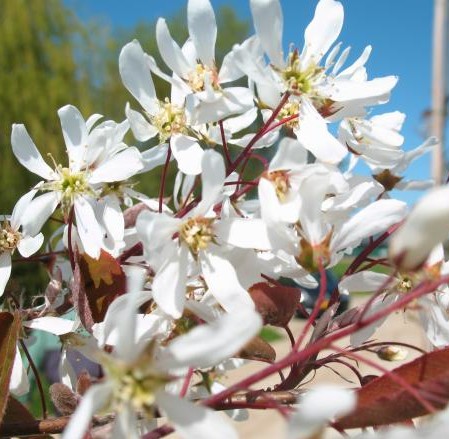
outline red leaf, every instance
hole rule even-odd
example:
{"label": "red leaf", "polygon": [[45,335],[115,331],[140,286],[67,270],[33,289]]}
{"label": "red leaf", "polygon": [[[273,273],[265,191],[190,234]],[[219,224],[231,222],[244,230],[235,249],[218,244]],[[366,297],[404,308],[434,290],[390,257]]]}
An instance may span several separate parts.
{"label": "red leaf", "polygon": [[261,314],[264,324],[269,324],[274,326],[285,327],[293,316],[298,306],[300,299],[300,292],[299,288],[271,284],[266,282],[261,282],[253,285],[248,290],[251,297],[255,304],[257,312]]}
{"label": "red leaf", "polygon": [[21,323],[19,314],[17,311],[13,314],[6,312],[0,312],[0,384],[0,422],[1,424],[7,404],[9,393],[9,387],[12,370],[16,353],[16,346],[21,326]]}
{"label": "red leaf", "polygon": [[126,289],[126,277],[120,265],[114,257],[102,249],[98,260],[94,259],[85,254],[75,255],[75,260],[74,281],[72,285],[72,292],[75,306],[84,326],[90,331],[93,324],[103,321],[107,310],[109,306],[115,298],[125,293]]}
{"label": "red leaf", "polygon": [[[389,375],[386,374],[370,381],[357,392],[358,401],[357,406],[353,413],[339,420],[337,426],[344,429],[353,428],[358,428],[404,422],[416,417],[430,413],[415,397]],[[421,398],[435,408],[440,409],[446,406],[449,401],[449,348],[445,348],[425,354],[411,362],[396,368],[392,372],[415,389]]]}
{"label": "red leaf", "polygon": [[[22,432],[23,426],[27,424],[32,426],[37,424],[38,422],[25,406],[16,399],[11,396],[9,396],[5,413],[3,419],[2,425],[0,429],[0,433],[3,437],[11,435],[17,435]],[[27,439],[51,439],[51,436],[45,435],[38,435],[32,436],[26,435]]]}

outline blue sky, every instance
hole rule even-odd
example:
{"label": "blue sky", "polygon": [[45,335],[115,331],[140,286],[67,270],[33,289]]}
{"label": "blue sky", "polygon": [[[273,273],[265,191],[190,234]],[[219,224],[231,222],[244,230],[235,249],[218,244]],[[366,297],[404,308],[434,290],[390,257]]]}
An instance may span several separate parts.
{"label": "blue sky", "polygon": [[[405,149],[414,148],[423,141],[419,130],[422,125],[422,112],[429,108],[431,100],[431,53],[433,9],[431,0],[342,0],[345,10],[345,22],[339,41],[343,41],[343,46],[351,46],[352,50],[349,62],[357,57],[366,45],[371,44],[374,50],[367,65],[369,77],[373,77],[393,74],[399,76],[399,82],[393,92],[390,102],[375,110],[375,113],[398,110],[404,112],[407,117],[402,133],[406,138]],[[129,27],[137,22],[147,20],[151,22],[160,16],[169,16],[186,6],[187,0],[65,0],[77,13],[83,19],[97,19],[112,26]],[[284,44],[286,48],[291,43],[302,46],[304,29],[312,18],[316,0],[281,0],[284,14]],[[430,178],[430,154],[416,161],[405,175],[409,178],[423,179]],[[224,4],[233,6],[241,18],[250,18],[249,4],[247,0],[210,0],[215,9]],[[419,193],[401,193],[397,192],[393,195],[410,202],[415,201]]]}

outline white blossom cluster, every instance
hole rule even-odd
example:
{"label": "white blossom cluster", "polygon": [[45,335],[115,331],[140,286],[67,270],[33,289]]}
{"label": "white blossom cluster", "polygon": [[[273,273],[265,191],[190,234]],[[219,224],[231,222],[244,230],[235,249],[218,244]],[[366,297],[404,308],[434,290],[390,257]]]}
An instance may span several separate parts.
{"label": "white blossom cluster", "polygon": [[[280,0],[250,0],[255,34],[231,49],[219,67],[215,61],[216,19],[209,0],[188,0],[187,21],[189,36],[182,46],[175,42],[163,17],[156,24],[157,46],[165,65],[160,67],[135,39],[122,48],[118,64],[122,82],[141,107],[125,106],[126,119],[118,124],[96,113],[86,119],[75,106],[67,105],[58,111],[67,154],[66,164],[47,163],[22,124],[12,126],[12,149],[18,161],[42,180],[18,201],[11,216],[5,217],[0,228],[0,294],[4,294],[11,271],[12,255],[17,248],[25,259],[37,252],[45,241],[41,229],[53,215],[66,222],[51,240],[59,254],[46,295],[46,301],[23,326],[55,333],[64,341],[61,368],[63,382],[75,391],[76,380],[64,353],[67,346],[74,347],[103,367],[104,379],[92,385],[82,398],[63,436],[68,439],[83,438],[93,415],[103,412],[116,414],[110,438],[136,438],[153,429],[156,415],[164,415],[182,438],[233,438],[237,434],[223,416],[190,400],[198,397],[200,386],[183,388],[188,373],[213,369],[217,380],[206,392],[220,392],[218,369],[226,370],[232,358],[261,330],[262,320],[248,291],[257,283],[289,277],[302,287],[317,287],[316,272],[333,267],[369,238],[383,233],[407,218],[408,205],[389,196],[391,189],[428,188],[433,182],[406,181],[403,176],[412,160],[431,150],[438,140],[431,138],[413,150],[405,151],[400,130],[406,116],[398,111],[380,114],[378,107],[387,102],[398,77],[369,78],[365,65],[372,49],[369,45],[351,65],[346,62],[350,50],[336,43],[343,25],[343,5],[337,0],[319,0],[313,19],[305,30],[303,47],[290,46],[286,54],[282,43],[283,19]],[[347,276],[339,284],[340,293],[382,290],[367,313],[372,314],[392,304],[424,279],[434,279],[448,273],[441,244],[448,235],[449,187],[435,189],[418,204],[390,244],[390,256],[397,268],[393,277],[367,270]],[[70,296],[73,273],[69,258],[60,255],[75,252],[96,260],[105,251],[122,263],[127,276],[127,293],[112,301],[103,322],[97,322],[89,333],[81,328],[80,318],[60,317],[55,310]],[[352,394],[331,390],[306,397],[289,423],[288,437],[311,437],[331,419],[350,411],[354,404]],[[449,345],[449,293],[444,287],[421,299],[423,324],[433,346]],[[133,189],[133,177],[169,167],[178,169],[173,187],[166,186],[163,176],[161,195],[155,200]],[[17,353],[10,388],[16,394],[27,393],[28,383]],[[351,335],[351,344],[357,347],[369,339],[383,319]],[[171,84],[171,96],[157,96],[154,75]],[[127,145],[124,139],[130,130],[137,144],[154,144],[149,150]],[[259,157],[265,169],[255,177],[246,172]],[[143,203],[136,221],[127,221],[125,211]],[[364,161],[372,175],[355,174],[357,161]],[[322,406],[326,398],[340,401],[339,407]],[[141,305],[151,302],[144,314]]]}

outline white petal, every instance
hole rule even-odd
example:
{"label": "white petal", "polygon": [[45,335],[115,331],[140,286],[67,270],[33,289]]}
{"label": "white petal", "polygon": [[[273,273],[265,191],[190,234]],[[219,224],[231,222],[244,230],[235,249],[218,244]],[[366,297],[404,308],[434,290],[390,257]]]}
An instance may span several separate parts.
{"label": "white petal", "polygon": [[282,46],[283,26],[283,20],[282,9],[279,0],[251,0],[250,3],[256,33],[264,50],[268,56],[272,64],[281,68],[284,64]]}
{"label": "white petal", "polygon": [[163,60],[172,71],[182,78],[187,78],[189,73],[192,69],[177,43],[172,39],[165,20],[161,18],[159,18],[156,25],[156,36],[158,48]]}
{"label": "white petal", "polygon": [[204,324],[196,327],[184,335],[177,338],[168,344],[167,348],[162,351],[158,362],[158,366],[163,368],[200,367],[212,367],[235,354],[249,341],[259,332],[262,326],[262,320],[259,314],[251,308],[244,308],[222,316],[216,320],[208,324]]}
{"label": "white petal", "polygon": [[151,254],[157,251],[171,241],[173,234],[177,232],[183,220],[176,218],[174,218],[164,213],[158,213],[147,211],[143,211],[138,217],[136,223],[136,228],[145,250]]}
{"label": "white petal", "polygon": [[14,207],[13,211],[11,216],[10,223],[14,230],[18,230],[21,224],[22,217],[26,210],[29,204],[34,197],[38,190],[34,189],[25,194],[19,199]]}
{"label": "white petal", "polygon": [[228,424],[220,414],[200,405],[196,405],[189,401],[159,390],[156,394],[156,401],[158,406],[165,412],[167,416],[174,425],[178,434],[185,439],[237,439],[238,435],[230,424]]}
{"label": "white petal", "polygon": [[174,318],[180,318],[184,309],[187,275],[187,250],[184,245],[178,249],[174,244],[169,252],[162,255],[165,260],[162,266],[157,272],[153,280],[152,288],[154,300],[163,311]]}
{"label": "white petal", "polygon": [[74,207],[77,230],[81,241],[87,254],[95,259],[99,257],[100,251],[102,244],[103,233],[95,216],[93,208],[88,201],[81,197],[79,197],[75,200]]}
{"label": "white petal", "polygon": [[83,439],[92,417],[95,413],[106,405],[113,390],[109,382],[104,383],[91,386],[83,397],[80,404],[75,412],[71,417],[69,422],[62,435],[62,439]]}
{"label": "white petal", "polygon": [[238,67],[235,60],[235,56],[234,52],[229,52],[224,56],[218,75],[218,80],[220,84],[234,81],[241,78],[244,74]]}
{"label": "white petal", "polygon": [[152,138],[158,134],[158,130],[151,124],[147,120],[142,114],[130,108],[129,103],[126,103],[125,113],[130,124],[131,129],[134,136],[139,142],[144,142]]}
{"label": "white petal", "polygon": [[432,250],[435,246],[446,239],[449,233],[449,186],[443,186],[429,191],[415,206],[402,227],[391,237],[389,251],[390,257],[400,264],[400,267],[407,270],[416,268],[425,261]]}
{"label": "white petal", "polygon": [[204,152],[198,142],[193,137],[189,137],[181,134],[176,134],[171,137],[171,141],[170,143],[172,152],[177,162],[180,171],[186,174],[193,175],[197,175],[201,173],[201,163]]}
{"label": "white petal", "polygon": [[217,34],[217,28],[214,11],[209,1],[207,0],[189,0],[187,10],[188,24],[189,34],[194,44],[198,57],[204,65],[211,67],[214,65],[214,59],[215,45]]}
{"label": "white petal", "polygon": [[300,221],[306,240],[312,245],[320,244],[328,232],[328,227],[323,223],[321,209],[322,203],[330,186],[330,175],[325,173],[317,173],[312,174],[302,183],[300,191],[302,198],[302,202],[300,212]]}
{"label": "white petal", "polygon": [[40,249],[39,248],[43,245],[44,237],[42,233],[38,233],[35,237],[27,236],[23,237],[19,242],[17,247],[21,255],[26,258],[30,256]]}
{"label": "white petal", "polygon": [[363,271],[346,277],[341,281],[340,281],[338,286],[339,290],[342,294],[348,294],[352,292],[370,292],[377,291],[381,287],[385,285],[387,280],[390,276],[382,273],[378,273],[369,271]]}
{"label": "white petal", "polygon": [[111,434],[110,439],[141,439],[141,431],[138,424],[137,420],[136,413],[131,404],[131,401],[122,406],[120,410],[117,414]]}
{"label": "white petal", "polygon": [[104,199],[103,222],[108,234],[114,241],[119,242],[123,240],[124,234],[124,228],[125,226],[123,213],[121,209],[119,199],[115,196],[106,196]]}
{"label": "white petal", "polygon": [[331,421],[336,418],[347,414],[356,408],[356,396],[354,392],[347,389],[330,386],[320,386],[310,390],[302,397],[298,401],[300,404],[296,412],[291,417],[289,421],[288,428],[287,439],[304,439],[313,437],[318,433]]}
{"label": "white petal", "polygon": [[202,173],[202,198],[195,210],[195,214],[201,215],[205,215],[208,211],[219,199],[222,192],[226,174],[224,162],[222,156],[218,153],[212,150],[208,150],[204,152],[201,163]]}
{"label": "white petal", "polygon": [[224,89],[222,94],[215,95],[221,97],[212,102],[206,102],[198,98],[199,93],[187,95],[186,100],[186,108],[190,115],[193,124],[198,124],[216,122],[231,115],[243,113],[251,109],[254,105],[253,99],[254,99],[253,93],[249,89],[242,87],[231,87]]}
{"label": "white petal", "polygon": [[156,95],[154,84],[152,80],[151,73],[146,61],[145,56],[140,44],[137,40],[133,40],[122,48],[119,57],[119,69],[123,84],[149,114],[154,114],[157,108]]}
{"label": "white petal", "polygon": [[[351,345],[355,347],[359,346],[370,338],[380,326],[384,323],[388,316],[386,316],[377,320],[370,325],[363,328],[351,334],[350,339]],[[370,316],[375,314],[379,312],[383,309],[389,306],[395,302],[399,299],[400,295],[396,294],[391,294],[387,295],[382,295],[375,299],[373,303],[365,314],[365,318],[369,318]]]}
{"label": "white petal", "polygon": [[407,207],[406,203],[396,200],[378,200],[360,211],[348,220],[334,236],[330,244],[332,251],[338,251],[348,247],[353,247],[359,245],[362,239],[383,232],[389,227],[401,221],[407,213]]}
{"label": "white petal", "polygon": [[231,245],[242,248],[261,250],[267,250],[271,249],[271,243],[269,238],[269,234],[266,223],[260,219],[232,218],[228,219],[223,219],[217,222],[214,226],[214,231],[219,239]]}
{"label": "white petal", "polygon": [[97,183],[121,181],[126,180],[137,173],[143,168],[143,164],[139,150],[134,147],[127,147],[127,148],[111,157],[99,165],[92,173],[89,179],[89,183],[93,184]]}
{"label": "white petal", "polygon": [[44,317],[39,317],[32,320],[27,321],[23,322],[23,325],[31,329],[35,329],[40,330],[51,333],[58,336],[72,332],[78,327],[78,323],[74,321],[62,318],[50,316],[46,316]]}
{"label": "white petal", "polygon": [[328,97],[336,102],[343,101],[358,100],[371,98],[382,97],[391,91],[399,79],[395,76],[387,76],[389,77],[377,78],[370,81],[356,82],[357,81],[348,80],[338,81],[335,86],[330,92]]}
{"label": "white petal", "polygon": [[83,161],[85,157],[88,144],[88,133],[86,123],[83,117],[78,109],[71,105],[66,105],[58,110],[58,115],[60,119],[64,139],[70,161],[69,166],[71,170],[76,171],[80,170],[84,164]]}
{"label": "white petal", "polygon": [[269,171],[282,170],[292,170],[299,169],[307,163],[307,150],[295,139],[288,137],[283,137],[279,143],[277,151],[275,155],[272,159],[269,166]]}
{"label": "white petal", "polygon": [[20,163],[30,171],[38,175],[47,180],[51,180],[55,178],[55,173],[45,162],[28,133],[24,125],[20,124],[13,124],[11,137],[12,149],[14,154]]}
{"label": "white petal", "polygon": [[[360,68],[364,66],[368,59],[371,53],[372,49],[371,45],[367,45],[364,50],[360,56],[352,65],[348,67],[343,71],[338,74],[339,78],[343,77],[347,77],[349,78]],[[339,70],[338,68],[337,71]]]}
{"label": "white petal", "polygon": [[167,155],[168,149],[168,144],[163,144],[154,147],[142,152],[141,154],[144,167],[140,172],[141,173],[147,172],[165,163]]}
{"label": "white petal", "polygon": [[[126,299],[122,302],[124,306],[120,311],[116,324],[118,335],[117,343],[115,347],[115,351],[118,357],[132,364],[140,354],[140,352],[136,345],[136,319],[137,311],[142,299],[146,294],[142,294],[142,288],[144,284],[146,276],[145,270],[140,267],[128,267],[127,272],[127,290]],[[107,338],[107,332],[105,330]]]}
{"label": "white petal", "polygon": [[11,271],[11,253],[6,251],[0,254],[0,297],[3,295],[5,288],[10,277]]}
{"label": "white petal", "polygon": [[223,122],[223,126],[225,130],[229,130],[232,134],[240,131],[246,128],[254,122],[257,117],[258,112],[256,107],[254,107],[239,116],[231,117],[227,119]]}
{"label": "white petal", "polygon": [[307,68],[311,62],[318,64],[328,50],[338,37],[342,28],[344,16],[344,11],[341,3],[333,0],[320,0],[316,8],[314,17],[306,29],[304,37],[305,43],[301,58],[303,69]]}
{"label": "white petal", "polygon": [[44,224],[54,211],[56,208],[60,200],[60,195],[55,192],[48,192],[33,199],[25,210],[25,211],[22,217],[22,226],[24,233],[33,236],[37,235]]}
{"label": "white petal", "polygon": [[[254,304],[247,291],[243,288],[238,279],[234,268],[227,258],[211,252],[205,252],[201,257],[201,269],[207,285],[212,294],[225,310],[231,313],[247,307],[254,308]],[[222,281],[226,278],[226,282]]]}
{"label": "white petal", "polygon": [[419,313],[423,328],[428,338],[432,345],[438,348],[448,347],[449,343],[449,323],[447,314],[431,297],[425,296],[419,300],[420,311]]}
{"label": "white petal", "polygon": [[319,160],[325,163],[337,164],[347,155],[347,149],[328,131],[326,122],[318,113],[311,103],[307,100],[303,100],[300,111],[300,119],[299,128],[295,129],[295,133],[297,140]]}
{"label": "white petal", "polygon": [[92,114],[86,121],[86,127],[88,131],[89,133],[97,122],[104,117],[100,114]]}
{"label": "white petal", "polygon": [[26,371],[24,367],[19,349],[16,346],[16,352],[15,356],[10,380],[9,387],[10,392],[17,396],[21,396],[29,392],[29,382]]}

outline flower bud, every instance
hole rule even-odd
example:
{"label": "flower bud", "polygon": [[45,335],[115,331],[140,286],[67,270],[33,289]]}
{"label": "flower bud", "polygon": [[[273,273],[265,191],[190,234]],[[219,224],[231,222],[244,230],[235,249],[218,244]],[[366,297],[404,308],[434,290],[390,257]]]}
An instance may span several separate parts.
{"label": "flower bud", "polygon": [[392,237],[390,243],[389,252],[390,258],[397,267],[401,270],[416,270],[425,262],[434,247],[446,239],[449,233],[449,186],[444,186],[432,190],[423,197],[416,205],[406,220],[404,224]]}

